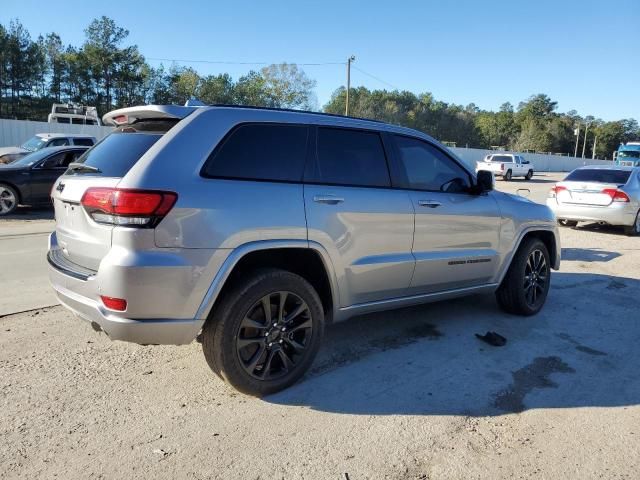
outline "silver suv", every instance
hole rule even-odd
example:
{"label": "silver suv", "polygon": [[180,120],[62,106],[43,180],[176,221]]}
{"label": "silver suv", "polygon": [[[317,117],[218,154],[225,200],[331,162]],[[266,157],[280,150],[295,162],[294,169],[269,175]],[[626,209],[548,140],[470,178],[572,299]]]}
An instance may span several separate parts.
{"label": "silver suv", "polygon": [[200,337],[206,360],[215,373],[243,392],[260,396],[283,389],[299,379],[314,360],[326,325],[359,314],[480,293],[496,293],[500,307],[513,314],[533,315],[543,307],[550,283],[550,269],[560,267],[559,237],[554,216],[548,207],[492,190],[492,174],[481,171],[477,175],[432,138],[417,131],[372,121],[322,114],[258,108],[149,106],[117,110],[104,116],[104,122],[118,128],[72,165],[52,189],[57,224],[49,245],[50,280],[62,304],[113,339],[146,344],[187,344]]}

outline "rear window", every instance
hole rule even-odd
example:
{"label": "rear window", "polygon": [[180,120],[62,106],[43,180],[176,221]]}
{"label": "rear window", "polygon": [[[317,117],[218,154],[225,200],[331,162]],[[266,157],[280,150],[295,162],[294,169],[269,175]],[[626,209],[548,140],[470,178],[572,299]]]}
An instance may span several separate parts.
{"label": "rear window", "polygon": [[308,126],[269,124],[249,124],[238,126],[214,152],[205,165],[202,172],[204,176],[253,180],[282,181],[291,181],[300,182],[302,178],[307,148]]}
{"label": "rear window", "polygon": [[513,162],[513,158],[509,156],[501,155],[496,155],[492,156],[490,161],[495,162],[504,162],[509,163]]}
{"label": "rear window", "polygon": [[565,181],[577,181],[601,183],[624,184],[628,181],[631,171],[608,169],[580,169],[572,172],[565,178]]}
{"label": "rear window", "polygon": [[318,132],[316,161],[312,163],[305,180],[310,182],[352,186],[390,187],[390,179],[383,146],[379,133],[357,130],[319,127]]}
{"label": "rear window", "polygon": [[163,134],[139,133],[112,133],[79,158],[76,162],[100,169],[99,173],[88,170],[75,170],[66,174],[85,175],[97,175],[107,177],[123,177],[144,154],[161,138]]}

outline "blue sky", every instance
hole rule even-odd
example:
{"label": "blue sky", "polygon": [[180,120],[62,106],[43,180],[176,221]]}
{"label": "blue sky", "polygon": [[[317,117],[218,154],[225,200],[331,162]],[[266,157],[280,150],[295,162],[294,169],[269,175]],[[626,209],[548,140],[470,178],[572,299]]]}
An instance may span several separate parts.
{"label": "blue sky", "polygon": [[[351,54],[357,56],[355,66],[387,83],[381,82],[353,69],[351,85],[372,88],[398,88],[418,92],[431,91],[437,99],[465,105],[472,102],[484,109],[497,109],[505,100],[516,104],[534,93],[546,93],[559,104],[559,111],[575,110],[608,120],[640,117],[640,0],[565,1],[553,0],[521,1],[517,0],[405,1],[262,1],[222,2],[198,0],[180,2],[164,0],[128,2],[94,2],[67,0],[54,4],[41,0],[0,0],[0,22],[4,24],[17,17],[34,36],[56,30],[65,43],[82,44],[85,26],[94,18],[105,14],[130,31],[129,42],[137,45],[147,58],[161,58],[270,63],[288,62],[309,63],[342,62]],[[328,100],[333,90],[346,82],[344,65],[303,66],[308,75],[318,81],[316,92],[320,106]],[[252,65],[224,65],[190,64],[202,74],[229,72],[236,78],[248,71]]]}

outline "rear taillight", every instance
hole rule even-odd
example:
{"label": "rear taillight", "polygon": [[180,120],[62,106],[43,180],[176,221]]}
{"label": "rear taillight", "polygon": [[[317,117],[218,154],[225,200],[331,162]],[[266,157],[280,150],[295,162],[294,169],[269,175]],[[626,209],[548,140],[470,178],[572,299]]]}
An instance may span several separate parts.
{"label": "rear taillight", "polygon": [[630,199],[628,195],[624,192],[620,190],[616,189],[603,189],[601,192],[610,196],[613,202],[630,202]]}
{"label": "rear taillight", "polygon": [[502,162],[500,165],[500,170],[503,171],[504,171],[505,166]]}
{"label": "rear taillight", "polygon": [[95,222],[105,224],[149,228],[155,227],[173,207],[177,199],[177,194],[172,192],[137,190],[110,188],[89,188],[84,194],[80,203]]}
{"label": "rear taillight", "polygon": [[558,194],[562,191],[568,190],[565,188],[567,187],[556,185],[550,189],[548,196],[550,198],[556,198]]}

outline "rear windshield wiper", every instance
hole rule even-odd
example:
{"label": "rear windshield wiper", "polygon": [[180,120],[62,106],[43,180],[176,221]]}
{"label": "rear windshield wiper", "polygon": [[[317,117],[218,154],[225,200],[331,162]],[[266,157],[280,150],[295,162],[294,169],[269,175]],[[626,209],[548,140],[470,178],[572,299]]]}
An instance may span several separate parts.
{"label": "rear windshield wiper", "polygon": [[100,169],[96,167],[89,165],[84,164],[84,163],[73,162],[68,165],[69,169],[73,171],[83,171],[95,173],[102,173]]}

